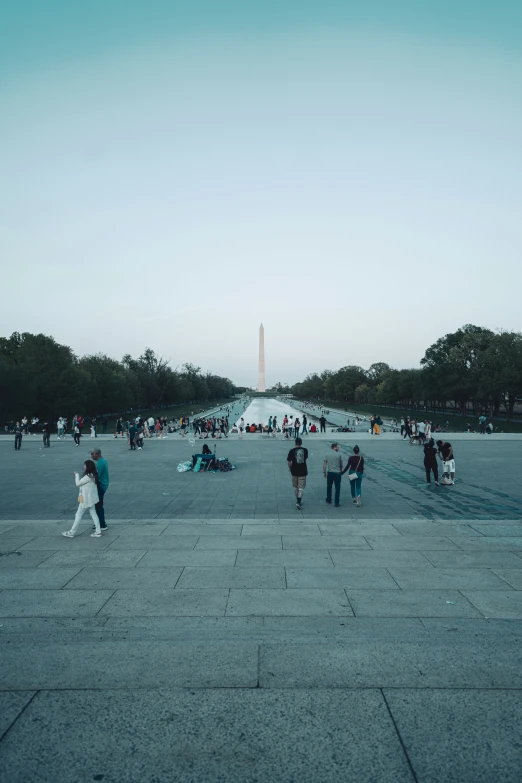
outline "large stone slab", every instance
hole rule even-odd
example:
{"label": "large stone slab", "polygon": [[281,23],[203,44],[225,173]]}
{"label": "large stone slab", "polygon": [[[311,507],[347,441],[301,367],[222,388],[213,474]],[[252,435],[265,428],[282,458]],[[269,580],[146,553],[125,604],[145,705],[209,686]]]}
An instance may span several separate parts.
{"label": "large stone slab", "polygon": [[345,535],[322,535],[318,537],[304,536],[283,536],[283,549],[336,549],[340,548],[355,549],[365,549],[369,550],[370,548],[365,538],[361,536],[347,534]]}
{"label": "large stone slab", "polygon": [[153,642],[133,640],[131,645],[127,641],[79,642],[66,644],[49,642],[44,645],[27,640],[6,645],[2,653],[2,671],[0,677],[0,686],[5,690],[92,688],[124,688],[133,689],[167,687],[231,687],[254,688],[257,682],[258,645],[225,642],[200,644],[193,642],[177,643],[173,640],[163,641],[157,639]]}
{"label": "large stone slab", "polygon": [[[9,536],[4,534],[4,535],[0,537],[0,556],[3,556],[17,550],[35,540],[34,536],[27,535],[23,536],[24,535]],[[39,549],[44,550],[50,547],[42,547]],[[32,547],[33,549],[37,549],[39,547]]]}
{"label": "large stone slab", "polygon": [[519,638],[522,642],[522,620],[516,619],[466,618],[445,619],[443,618],[422,618],[420,621],[428,631],[455,633],[456,632],[467,634],[484,634],[503,635],[507,634]]}
{"label": "large stone slab", "polygon": [[[174,690],[40,693],[3,744],[0,774],[12,783],[40,782],[54,780],[66,783],[103,779],[123,783],[153,780],[157,783],[187,783],[192,780],[213,783],[273,783],[280,780],[308,783],[337,783],[341,780],[362,783],[413,783],[413,778],[382,695],[376,691],[331,690],[314,693],[309,691],[207,690]],[[91,742],[85,744],[85,724],[90,727]],[[68,746],[56,742],[56,736],[68,736]]]}
{"label": "large stone slab", "polygon": [[477,536],[477,530],[474,525],[462,524],[455,524],[449,525],[444,522],[396,522],[392,526],[401,534],[409,536],[436,537],[444,537],[448,535],[471,536]]}
{"label": "large stone slab", "polygon": [[[63,537],[60,532],[57,536],[42,536],[36,537],[20,546],[21,551],[43,551],[47,550],[56,551],[80,551],[85,550],[94,552],[98,551],[102,551],[115,542],[114,536],[105,534],[100,538],[93,538],[89,535],[77,535],[72,539]],[[63,531],[70,529],[70,525],[64,524]],[[136,544],[134,543],[125,548],[136,548]]]}
{"label": "large stone slab", "polygon": [[[487,569],[473,568],[455,568],[414,569],[389,567],[389,571],[399,586],[405,590],[418,589],[422,590],[469,589],[495,589],[506,590],[506,582]],[[522,581],[522,569],[520,573]]]}
{"label": "large stone slab", "polygon": [[79,572],[80,568],[76,567],[37,569],[7,568],[0,570],[0,590],[17,589],[59,589],[63,587]]}
{"label": "large stone slab", "polygon": [[221,567],[214,566],[209,568],[185,567],[177,587],[180,589],[187,588],[276,588],[282,589],[286,588],[285,572],[284,568],[268,567],[261,568]]}
{"label": "large stone slab", "polygon": [[375,536],[399,536],[400,534],[395,528],[392,522],[384,523],[367,520],[363,522],[357,522],[353,520],[339,520],[335,522],[331,519],[328,523],[322,522],[319,525],[320,530],[323,535],[355,535],[366,536],[370,535]]}
{"label": "large stone slab", "polygon": [[13,589],[0,592],[0,617],[26,617],[87,616],[95,616],[114,592],[110,590],[78,590],[74,591],[42,589],[36,590]]}
{"label": "large stone slab", "polygon": [[[500,536],[460,537],[454,536],[449,532],[448,537],[464,551],[517,551],[522,553],[522,537],[508,536],[504,537]],[[427,549],[426,545],[418,548],[421,549]]]}
{"label": "large stone slab", "polygon": [[[145,589],[139,590],[118,589],[102,609],[99,615],[123,616],[175,616],[179,615],[194,616],[215,616],[224,615],[228,597],[228,590],[224,589],[177,590],[171,589]],[[66,591],[73,594],[77,591]]]}
{"label": "large stone slab", "polygon": [[[54,553],[47,552],[47,557],[40,565],[41,569],[60,566],[76,566],[80,567],[89,566],[100,568],[120,568],[133,567],[143,558],[146,553],[146,549],[135,549],[131,550],[117,551],[110,549],[94,552],[85,549],[77,551],[62,551]],[[34,553],[24,553],[25,556]]]}
{"label": "large stone slab", "polygon": [[180,641],[192,641],[201,642],[205,640],[212,641],[246,641],[258,644],[267,639],[263,631],[264,625],[264,617],[238,617],[212,616],[202,617],[180,616],[141,616],[139,617],[113,617],[103,618],[105,622],[105,631],[120,635],[125,639],[151,640],[156,639]]}
{"label": "large stone slab", "polygon": [[138,537],[121,535],[111,543],[111,551],[120,550],[138,549],[153,550],[193,550],[198,540],[198,536],[177,536],[173,535],[151,536],[149,537],[144,535]]}
{"label": "large stone slab", "polygon": [[[66,589],[133,589],[140,590],[144,589],[175,588],[183,567],[171,568],[106,568],[86,567],[66,585]],[[44,573],[46,569],[39,569],[38,573]]]}
{"label": "large stone slab", "polygon": [[356,589],[360,588],[371,589],[398,589],[397,584],[385,568],[351,568],[286,568],[287,587],[291,588],[347,588]]}
{"label": "large stone slab", "polygon": [[504,568],[497,568],[493,569],[494,573],[498,575],[501,579],[512,587],[517,590],[522,590],[522,569]]}
{"label": "large stone slab", "polygon": [[243,525],[242,536],[255,535],[253,536],[264,535],[280,535],[317,536],[321,535],[318,524],[309,524],[296,522],[292,525],[288,523],[281,523],[274,527],[273,522],[263,526],[259,521],[255,524],[247,524]]}
{"label": "large stone slab", "polygon": [[[0,741],[11,726],[34,696],[34,692],[28,691],[22,692],[0,692]],[[2,753],[0,753],[1,760]]]}
{"label": "large stone slab", "polygon": [[215,550],[205,551],[183,550],[155,550],[153,551],[148,551],[143,558],[137,563],[137,568],[146,567],[166,567],[189,566],[207,567],[214,566],[219,567],[234,566],[237,555],[237,550]]}
{"label": "large stone slab", "polygon": [[237,552],[237,566],[252,567],[277,566],[282,567],[333,567],[333,563],[328,550],[283,550],[279,551],[275,550],[258,550],[244,551]]}
{"label": "large stone slab", "polygon": [[522,538],[522,522],[514,524],[487,524],[473,523],[473,528],[485,536],[502,537],[515,537]]}
{"label": "large stone slab", "polygon": [[349,590],[347,594],[356,616],[391,617],[480,617],[481,613],[458,591],[442,590],[361,590],[357,591]]}
{"label": "large stone slab", "polygon": [[402,741],[418,781],[425,783],[439,783],[443,781],[457,781],[461,783],[518,783],[522,768],[522,747],[520,741],[520,728],[522,724],[522,691],[453,690],[386,690],[385,695]]}
{"label": "large stone slab", "polygon": [[200,537],[196,546],[196,551],[204,550],[229,549],[241,550],[250,549],[272,549],[276,550],[282,548],[281,536],[277,535],[269,536],[243,536],[239,537],[221,536],[216,536]]}
{"label": "large stone slab", "polygon": [[436,634],[431,634],[427,644],[425,639],[412,641],[388,637],[377,639],[355,636],[344,642],[331,639],[328,643],[268,644],[261,647],[260,682],[262,688],[357,688],[361,687],[452,688],[522,688],[522,652],[518,639],[466,636],[453,633],[441,638]]}
{"label": "large stone slab", "polygon": [[404,535],[400,536],[367,536],[366,539],[373,550],[421,550],[425,551],[434,550],[456,550],[458,547],[451,539],[442,537]]}
{"label": "large stone slab", "polygon": [[454,567],[459,568],[494,568],[503,567],[518,568],[522,569],[522,558],[515,554],[510,552],[503,552],[491,551],[482,552],[478,551],[468,552],[431,551],[422,553],[435,567],[448,568]]}
{"label": "large stone slab", "polygon": [[333,561],[336,567],[373,568],[391,567],[393,566],[425,568],[433,568],[433,566],[425,556],[419,552],[413,551],[380,550],[364,551],[352,551],[344,549],[338,549],[330,552]]}
{"label": "large stone slab", "polygon": [[5,568],[9,569],[14,568],[33,568],[46,561],[49,557],[53,555],[53,551],[11,551],[13,552],[0,554],[0,568]]}
{"label": "large stone slab", "polygon": [[165,530],[164,535],[219,536],[241,536],[242,524],[207,524],[198,522],[191,524],[169,524]]}
{"label": "large stone slab", "polygon": [[288,589],[284,590],[256,589],[244,590],[231,588],[226,615],[256,615],[277,616],[288,615],[293,616],[300,615],[304,616],[315,615],[354,615],[343,590],[337,589]]}
{"label": "large stone slab", "polygon": [[522,619],[522,592],[511,590],[507,591],[493,590],[467,590],[462,593],[484,616],[493,618]]}

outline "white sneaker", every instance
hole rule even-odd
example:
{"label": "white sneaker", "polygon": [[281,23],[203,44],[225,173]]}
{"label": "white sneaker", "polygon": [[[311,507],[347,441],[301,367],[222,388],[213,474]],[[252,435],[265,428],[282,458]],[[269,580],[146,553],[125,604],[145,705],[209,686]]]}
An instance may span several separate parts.
{"label": "white sneaker", "polygon": [[70,537],[70,538],[74,537],[74,534],[70,531],[66,531],[61,534],[65,537]]}
{"label": "white sneaker", "polygon": [[95,532],[91,534],[91,537],[102,537],[101,531],[100,533],[96,532]]}

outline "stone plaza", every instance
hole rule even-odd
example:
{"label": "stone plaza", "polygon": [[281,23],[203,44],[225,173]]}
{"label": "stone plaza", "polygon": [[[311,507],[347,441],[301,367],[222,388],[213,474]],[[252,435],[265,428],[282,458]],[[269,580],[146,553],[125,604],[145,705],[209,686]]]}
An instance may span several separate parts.
{"label": "stone plaza", "polygon": [[[101,781],[107,783],[201,781],[236,783],[361,781],[487,783],[520,781],[522,765],[522,488],[519,478],[519,437],[448,435],[456,454],[456,485],[426,488],[421,450],[390,433],[374,438],[364,432],[307,436],[309,471],[302,512],[296,509],[285,456],[293,443],[253,434],[217,442],[216,449],[237,467],[232,473],[178,473],[175,468],[199,447],[178,435],[146,442],[143,452],[129,452],[125,439],[97,438],[109,465],[111,482],[105,501],[108,530],[101,539],[90,538],[90,519],[73,541],[62,537],[77,509],[73,470],[80,470],[94,442],[85,437],[79,450],[68,440],[43,451],[40,439],[27,437],[17,453],[10,438],[0,440],[1,499],[0,514],[0,776],[11,783]],[[334,436],[346,456],[357,441],[366,460],[362,508],[352,506],[348,478],[343,479],[340,509],[326,504],[322,462]]]}

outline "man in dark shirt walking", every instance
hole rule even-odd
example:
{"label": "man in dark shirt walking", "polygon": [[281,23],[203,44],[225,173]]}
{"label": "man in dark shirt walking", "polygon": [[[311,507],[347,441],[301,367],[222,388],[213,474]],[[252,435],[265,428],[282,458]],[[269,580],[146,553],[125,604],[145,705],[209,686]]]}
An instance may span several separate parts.
{"label": "man in dark shirt walking", "polygon": [[325,414],[322,414],[319,420],[320,424],[320,432],[326,432],[326,428],[325,427],[326,423],[326,419],[324,415]]}
{"label": "man in dark shirt walking", "polygon": [[288,467],[292,476],[292,485],[294,489],[296,498],[296,506],[300,511],[302,508],[302,498],[306,483],[307,469],[308,449],[302,447],[302,438],[295,438],[295,447],[289,451],[287,458]]}
{"label": "man in dark shirt walking", "polygon": [[18,421],[17,423],[16,421],[15,430],[14,428],[15,438],[15,445],[14,443],[15,450],[19,450],[21,449],[22,437],[23,428]]}

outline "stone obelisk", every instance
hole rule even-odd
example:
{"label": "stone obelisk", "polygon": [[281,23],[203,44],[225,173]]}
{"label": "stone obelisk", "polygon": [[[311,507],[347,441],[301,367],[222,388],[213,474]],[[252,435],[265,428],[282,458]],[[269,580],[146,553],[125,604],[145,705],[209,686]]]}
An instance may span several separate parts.
{"label": "stone obelisk", "polygon": [[258,380],[258,392],[266,392],[265,375],[265,365],[264,342],[264,328],[262,322],[259,329],[259,357]]}

